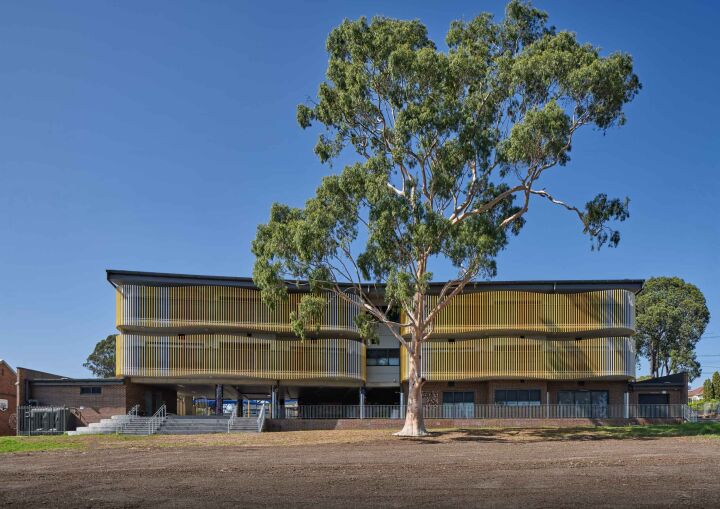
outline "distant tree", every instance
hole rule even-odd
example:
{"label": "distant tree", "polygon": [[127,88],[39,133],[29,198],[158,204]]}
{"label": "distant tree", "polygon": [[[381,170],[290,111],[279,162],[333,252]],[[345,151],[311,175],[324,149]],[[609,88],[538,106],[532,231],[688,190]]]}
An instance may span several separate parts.
{"label": "distant tree", "polygon": [[[420,21],[383,18],[347,20],[331,31],[326,44],[328,62],[325,81],[320,84],[316,100],[298,107],[297,118],[302,129],[315,124],[323,130],[314,149],[322,163],[349,162],[340,172],[326,177],[302,209],[274,203],[268,223],[259,226],[252,250],[256,257],[253,278],[270,307],[287,294],[284,279],[308,281],[313,293],[304,296],[293,318],[293,332],[303,338],[305,326],[311,327],[323,310],[325,290],[362,311],[358,327],[366,339],[375,332],[375,322],[383,322],[408,353],[408,398],[405,424],[399,435],[425,435],[421,392],[425,381],[421,360],[422,345],[432,333],[437,315],[474,279],[492,277],[496,271],[495,257],[524,225],[526,211],[537,198],[573,214],[595,247],[618,244],[620,236],[609,222],[628,218],[627,201],[598,194],[580,207],[558,199],[545,185],[551,169],[568,165],[575,134],[592,126],[602,131],[626,123],[623,108],[641,88],[629,55],[620,52],[604,55],[597,47],[579,42],[571,31],[556,31],[547,21],[548,15],[525,2],[511,0],[501,21],[488,14],[452,23],[446,37],[447,52],[429,38],[427,29]],[[441,288],[431,306],[427,299],[435,265],[450,264],[458,272]],[[374,283],[383,284],[388,308],[378,306]],[[400,320],[389,315],[402,310]],[[555,178],[566,179],[570,174],[563,172]]]}
{"label": "distant tree", "polygon": [[660,277],[649,279],[645,284],[643,290],[637,298],[637,324],[636,345],[638,354],[648,357],[651,373],[655,377],[683,371],[688,371],[690,380],[700,375],[700,364],[696,358],[695,347],[704,332],[710,317],[704,295],[697,287],[676,277]]}
{"label": "distant tree", "polygon": [[709,378],[704,381],[703,388],[703,399],[708,400],[715,399],[714,389],[713,387],[712,380]]}
{"label": "distant tree", "polygon": [[92,372],[96,377],[107,378],[115,376],[115,348],[117,333],[109,336],[97,343],[93,352],[88,357],[83,366]]}
{"label": "distant tree", "polygon": [[712,376],[712,386],[713,398],[711,399],[720,399],[720,373],[717,371],[715,371]]}

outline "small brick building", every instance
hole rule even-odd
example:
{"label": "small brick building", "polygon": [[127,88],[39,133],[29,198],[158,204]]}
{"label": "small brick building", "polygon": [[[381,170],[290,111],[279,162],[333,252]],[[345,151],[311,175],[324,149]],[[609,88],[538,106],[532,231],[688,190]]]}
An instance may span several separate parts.
{"label": "small brick building", "polygon": [[16,373],[10,365],[5,361],[0,358],[0,436],[15,435],[15,430],[11,424],[11,416],[16,412]]}
{"label": "small brick building", "polygon": [[164,403],[170,413],[174,413],[176,409],[176,392],[132,383],[128,379],[118,378],[96,379],[75,379],[19,367],[17,371],[17,400],[20,405],[49,406],[65,407],[70,408],[73,418],[70,424],[70,430],[115,415],[124,414],[135,405],[140,404],[140,414],[150,415]]}

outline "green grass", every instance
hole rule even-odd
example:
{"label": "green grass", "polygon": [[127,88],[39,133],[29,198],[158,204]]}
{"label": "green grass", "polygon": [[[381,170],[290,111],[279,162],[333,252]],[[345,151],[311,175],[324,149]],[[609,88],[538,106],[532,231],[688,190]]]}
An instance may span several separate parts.
{"label": "green grass", "polygon": [[0,437],[0,454],[5,453],[59,450],[76,449],[83,450],[95,446],[113,446],[118,445],[122,447],[122,442],[136,442],[150,437],[131,437],[119,435],[94,435],[79,436],[57,435],[47,436],[22,436]]}

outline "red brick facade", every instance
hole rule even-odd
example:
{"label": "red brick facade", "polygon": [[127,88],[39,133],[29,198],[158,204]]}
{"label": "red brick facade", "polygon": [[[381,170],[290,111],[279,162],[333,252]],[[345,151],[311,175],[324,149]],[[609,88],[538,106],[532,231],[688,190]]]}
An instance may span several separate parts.
{"label": "red brick facade", "polygon": [[[0,436],[15,435],[15,430],[11,425],[11,416],[15,414],[16,410],[16,372],[4,361],[0,359],[0,400],[3,400],[3,408],[0,409]],[[7,403],[7,408],[4,407],[5,400]]]}

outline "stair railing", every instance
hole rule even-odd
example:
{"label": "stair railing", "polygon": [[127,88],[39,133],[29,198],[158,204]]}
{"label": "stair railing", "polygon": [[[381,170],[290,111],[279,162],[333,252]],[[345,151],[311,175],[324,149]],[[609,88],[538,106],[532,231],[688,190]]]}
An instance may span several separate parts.
{"label": "stair railing", "polygon": [[262,432],[263,431],[266,414],[266,404],[267,403],[263,402],[260,409],[257,420],[258,432]]}
{"label": "stair railing", "polygon": [[134,419],[131,418],[139,416],[140,405],[136,403],[127,413],[127,419],[123,420],[120,424],[116,430],[117,433],[123,433],[126,428],[128,423]]}
{"label": "stair railing", "polygon": [[238,408],[240,403],[238,401],[238,404],[236,404],[228,421],[228,433],[230,433],[231,429],[237,418],[238,414]]}
{"label": "stair railing", "polygon": [[162,424],[167,416],[167,409],[165,404],[163,404],[148,421],[148,435],[153,435]]}

